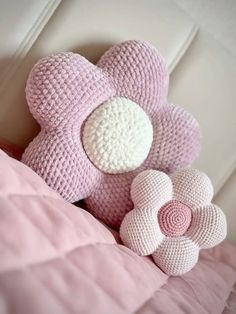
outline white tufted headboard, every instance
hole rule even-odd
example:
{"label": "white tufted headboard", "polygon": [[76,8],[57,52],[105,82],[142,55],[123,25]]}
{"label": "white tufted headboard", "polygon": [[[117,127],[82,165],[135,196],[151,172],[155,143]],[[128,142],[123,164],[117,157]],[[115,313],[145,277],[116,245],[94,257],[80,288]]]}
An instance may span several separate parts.
{"label": "white tufted headboard", "polygon": [[79,52],[90,60],[96,62],[102,53],[113,44],[128,39],[139,39],[148,41],[154,44],[166,59],[171,75],[169,99],[185,107],[194,114],[201,124],[203,132],[203,146],[202,153],[194,165],[206,172],[211,178],[215,187],[216,195],[215,199],[224,209],[229,221],[229,238],[236,241],[236,214],[234,210],[236,202],[236,108],[235,104],[236,94],[236,35],[232,31],[236,26],[236,2],[232,0],[226,3],[222,0],[211,1],[196,0],[119,0],[22,0],[0,0],[0,133],[0,137],[25,147],[38,131],[38,126],[29,113],[24,96],[24,88],[27,76],[33,64],[42,56],[61,51],[72,51]]}

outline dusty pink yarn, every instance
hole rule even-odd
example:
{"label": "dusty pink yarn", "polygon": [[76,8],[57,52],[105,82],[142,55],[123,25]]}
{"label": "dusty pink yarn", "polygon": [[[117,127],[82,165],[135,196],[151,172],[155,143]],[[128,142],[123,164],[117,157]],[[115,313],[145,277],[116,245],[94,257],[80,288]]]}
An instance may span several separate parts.
{"label": "dusty pink yarn", "polygon": [[213,247],[223,241],[227,233],[227,225],[226,218],[222,210],[216,205],[211,202],[213,195],[213,188],[210,180],[207,175],[195,169],[189,168],[180,170],[169,176],[162,172],[154,170],[146,170],[139,174],[134,180],[131,186],[131,195],[134,205],[134,209],[127,213],[122,222],[120,229],[120,235],[122,240],[125,245],[140,255],[146,256],[151,254],[156,264],[166,273],[170,275],[180,275],[187,272],[193,268],[198,260],[199,250]]}
{"label": "dusty pink yarn", "polygon": [[183,235],[186,232],[190,225],[191,221],[191,209],[187,206],[181,202],[175,200],[171,200],[160,208],[158,212],[158,222],[162,233],[166,235],[167,236],[173,236],[171,237]]}
{"label": "dusty pink yarn", "polygon": [[[30,111],[41,126],[41,130],[37,137],[32,141],[23,154],[22,161],[38,173],[53,189],[57,191],[68,201],[73,202],[84,199],[87,207],[91,213],[112,227],[119,227],[124,215],[133,208],[130,196],[130,185],[135,176],[140,172],[146,169],[159,169],[169,173],[191,164],[198,154],[200,149],[200,129],[198,124],[191,114],[180,108],[167,103],[168,83],[169,79],[165,63],[157,50],[150,44],[139,41],[128,41],[110,48],[95,66],[78,54],[72,53],[63,53],[43,58],[33,68],[28,79],[26,89],[26,95]],[[139,104],[148,115],[152,123],[154,132],[152,146],[148,156],[141,166],[130,172],[113,175],[104,173],[94,166],[85,153],[81,138],[84,123],[90,114],[101,104],[114,96],[125,97]]]}

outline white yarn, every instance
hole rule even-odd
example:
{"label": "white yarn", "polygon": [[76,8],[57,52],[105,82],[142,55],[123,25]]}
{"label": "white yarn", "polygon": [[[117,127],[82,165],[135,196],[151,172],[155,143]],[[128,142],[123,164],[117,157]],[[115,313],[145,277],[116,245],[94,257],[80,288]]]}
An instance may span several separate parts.
{"label": "white yarn", "polygon": [[198,260],[199,253],[199,249],[197,245],[190,239],[184,236],[179,237],[166,237],[161,244],[157,249],[152,255],[153,258],[156,263],[166,274],[174,276],[182,275],[190,270],[194,267]]}
{"label": "white yarn", "polygon": [[174,198],[184,203],[189,206],[193,209],[198,208],[204,205],[210,204],[214,194],[213,187],[211,181],[208,176],[204,173],[196,169],[192,168],[188,168],[176,172],[173,174],[171,176],[173,187]]}
{"label": "white yarn", "polygon": [[[135,208],[127,213],[121,225],[120,232],[121,239],[125,245],[140,255],[147,255],[152,254],[154,261],[166,274],[175,276],[183,274],[192,269],[197,262],[200,249],[213,247],[223,241],[227,233],[227,227],[226,218],[222,210],[214,204],[210,203],[213,195],[213,189],[210,179],[203,173],[195,169],[185,169],[177,172],[171,175],[171,179],[164,173],[154,170],[147,170],[140,173],[133,181],[131,188],[131,196]],[[183,235],[170,237],[164,235],[160,227],[157,214],[160,208],[166,203],[171,200],[172,196],[174,201],[182,203],[190,208],[192,212],[192,220],[189,228],[185,231]]]}
{"label": "white yarn", "polygon": [[160,208],[164,204],[172,199],[172,184],[171,180],[168,175],[163,172],[154,170],[145,170],[136,176],[132,183],[131,188],[131,197],[135,207],[141,208],[148,207],[156,207]]}
{"label": "white yarn", "polygon": [[192,214],[192,221],[191,226],[187,232],[186,236],[190,237],[194,242],[198,244],[200,248],[205,249],[213,247],[219,244],[226,237],[227,233],[227,224],[225,215],[221,209],[215,204],[211,204],[195,209]]}
{"label": "white yarn", "polygon": [[161,232],[158,222],[157,218],[157,214],[158,208],[142,208],[142,210],[134,209],[127,213],[125,217],[122,222],[120,229],[120,235],[122,240],[124,244],[138,254],[144,256],[152,254],[161,243],[165,237]]}
{"label": "white yarn", "polygon": [[101,105],[91,114],[85,123],[83,134],[83,142],[84,148],[88,156],[95,166],[104,172],[109,173],[121,173],[133,170],[140,166],[146,158],[150,150],[153,138],[153,128],[150,120],[147,115],[139,105],[129,99],[121,97],[114,97]]}

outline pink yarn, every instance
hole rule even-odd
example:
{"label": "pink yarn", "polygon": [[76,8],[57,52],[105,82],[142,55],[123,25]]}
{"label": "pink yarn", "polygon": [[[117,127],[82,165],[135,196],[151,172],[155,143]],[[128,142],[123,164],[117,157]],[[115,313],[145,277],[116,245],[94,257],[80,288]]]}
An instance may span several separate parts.
{"label": "pink yarn", "polygon": [[180,275],[187,272],[193,268],[198,260],[199,250],[213,247],[221,242],[226,237],[227,231],[227,227],[226,218],[222,210],[211,202],[213,195],[213,188],[210,179],[203,173],[195,169],[187,168],[189,169],[180,170],[169,176],[162,172],[154,170],[146,170],[139,174],[134,180],[131,186],[131,194],[134,205],[134,209],[127,213],[122,222],[120,229],[120,235],[122,240],[125,245],[140,255],[146,256],[151,254],[156,264],[166,273],[170,275]]}
{"label": "pink yarn", "polygon": [[189,207],[182,203],[178,201],[172,200],[167,203],[160,208],[158,212],[158,222],[162,233],[166,235],[166,236],[170,236],[174,237],[182,235],[186,232],[190,225],[191,221],[191,210]]}
{"label": "pink yarn", "polygon": [[[41,131],[36,138],[32,141],[23,154],[22,161],[34,170],[46,181],[49,186],[61,194],[64,199],[73,202],[84,199],[87,207],[91,213],[109,225],[118,228],[126,213],[133,208],[130,196],[130,185],[135,176],[143,170],[152,168],[162,170],[168,173],[187,166],[197,157],[200,149],[200,129],[196,120],[185,110],[167,103],[168,83],[169,79],[165,63],[157,50],[149,44],[138,41],[128,41],[110,48],[95,66],[78,54],[72,53],[63,53],[43,58],[33,68],[28,79],[26,89],[26,95],[30,111],[41,126]],[[101,104],[114,96],[125,97],[139,104],[148,115],[153,125],[153,142],[148,156],[141,166],[133,171],[116,175],[106,174],[97,169],[86,155],[81,139],[84,123],[90,114]]]}

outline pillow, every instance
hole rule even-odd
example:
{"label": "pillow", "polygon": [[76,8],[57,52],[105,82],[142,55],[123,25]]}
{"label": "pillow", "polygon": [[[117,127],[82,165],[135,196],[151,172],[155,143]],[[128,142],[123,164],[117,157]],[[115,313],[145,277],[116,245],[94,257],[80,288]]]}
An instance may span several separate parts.
{"label": "pillow", "polygon": [[37,137],[30,143],[23,154],[22,161],[34,170],[46,181],[49,186],[60,193],[62,197],[70,202],[75,202],[84,198],[87,209],[94,215],[113,228],[118,228],[125,215],[133,206],[130,196],[130,185],[135,176],[143,170],[152,168],[161,170],[168,173],[190,165],[197,156],[200,149],[200,129],[198,123],[190,113],[167,102],[167,95],[169,79],[165,63],[157,50],[150,44],[139,41],[131,40],[112,47],[101,58],[96,66],[78,54],[72,53],[61,53],[41,59],[33,68],[28,79],[26,89],[26,96],[30,111],[41,126],[41,130]]}
{"label": "pillow", "polygon": [[124,244],[138,254],[143,256],[152,254],[154,261],[163,271],[169,275],[180,275],[185,273],[192,269],[198,260],[199,250],[210,248],[220,243],[226,237],[227,229],[225,215],[219,207],[211,203],[213,195],[213,188],[210,179],[203,173],[195,169],[188,168],[188,169],[178,171],[169,176],[162,172],[154,170],[147,170],[140,173],[134,180],[131,186],[131,195],[134,205],[134,209],[127,213],[122,222],[120,229],[120,235]]}

